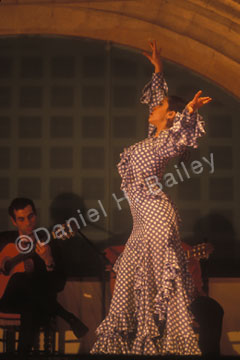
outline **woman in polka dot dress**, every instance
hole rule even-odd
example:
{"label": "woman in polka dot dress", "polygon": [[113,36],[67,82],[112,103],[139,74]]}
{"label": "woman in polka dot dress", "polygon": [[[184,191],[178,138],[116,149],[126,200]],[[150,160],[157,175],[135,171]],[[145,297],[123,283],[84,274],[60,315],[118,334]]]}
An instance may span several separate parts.
{"label": "woman in polka dot dress", "polygon": [[162,62],[154,40],[151,44],[152,54],[143,53],[154,64],[155,70],[151,82],[145,86],[141,102],[149,104],[149,137],[124,150],[118,168],[122,181],[121,187],[128,199],[133,219],[133,229],[124,251],[115,264],[114,269],[117,274],[115,287],[108,315],[97,329],[97,339],[91,352],[94,353],[166,355],[166,354],[193,355],[200,354],[197,340],[192,327],[192,316],[188,308],[190,303],[193,299],[193,286],[179,238],[179,217],[175,206],[161,188],[160,184],[166,165],[171,158],[181,155],[187,146],[197,148],[197,138],[204,134],[203,123],[196,110],[212,100],[208,97],[201,97],[201,90],[196,94],[193,100],[189,102],[181,114],[178,109],[181,102],[180,98],[167,96],[167,86],[162,74]]}

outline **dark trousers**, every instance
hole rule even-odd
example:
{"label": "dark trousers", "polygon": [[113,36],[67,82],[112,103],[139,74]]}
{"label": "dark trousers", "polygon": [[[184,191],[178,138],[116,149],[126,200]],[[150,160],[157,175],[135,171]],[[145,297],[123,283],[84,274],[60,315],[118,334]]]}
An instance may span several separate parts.
{"label": "dark trousers", "polygon": [[58,284],[58,280],[55,273],[53,272],[46,273],[35,275],[24,273],[16,273],[11,277],[3,295],[0,301],[0,311],[7,313],[20,313],[21,317],[18,352],[23,355],[28,353],[33,346],[35,337],[41,326],[47,324],[51,316],[56,315],[67,317],[69,313],[57,302],[56,297],[59,290]]}
{"label": "dark trousers", "polygon": [[220,355],[220,344],[222,328],[222,322],[224,313],[223,309],[219,303],[213,299],[207,296],[199,296],[191,305],[191,310],[194,316],[200,327],[199,338],[199,346],[201,351],[203,355]]}

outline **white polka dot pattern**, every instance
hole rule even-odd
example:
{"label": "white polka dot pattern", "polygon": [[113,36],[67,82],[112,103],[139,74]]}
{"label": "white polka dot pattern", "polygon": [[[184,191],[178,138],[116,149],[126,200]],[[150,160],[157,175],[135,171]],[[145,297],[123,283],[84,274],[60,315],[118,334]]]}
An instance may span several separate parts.
{"label": "white polka dot pattern", "polygon": [[[116,283],[108,315],[97,329],[98,338],[91,352],[96,353],[162,355],[170,354],[183,355],[200,355],[196,337],[191,326],[192,316],[188,308],[191,301],[194,287],[186,263],[179,236],[179,216],[175,206],[167,195],[159,188],[157,180],[161,181],[166,165],[170,158],[177,156],[184,150],[185,146],[197,146],[196,140],[205,132],[199,115],[193,113],[191,117],[186,110],[181,114],[177,114],[172,128],[161,132],[158,137],[150,137],[124,150],[118,168],[123,181],[121,186],[128,198],[133,219],[133,229],[131,235],[126,244],[125,249],[115,264],[114,269],[117,273]],[[155,74],[153,79],[157,79],[163,95],[165,82],[160,74]],[[150,183],[145,180],[151,178]]]}
{"label": "white polka dot pattern", "polygon": [[[163,99],[167,96],[168,91],[168,87],[162,73],[153,73],[151,81],[150,81],[144,86],[140,100],[141,103],[149,105],[149,114],[151,114],[154,108],[155,107],[160,104]],[[156,129],[154,125],[150,124],[149,123],[149,127],[148,136],[152,135],[155,129]]]}

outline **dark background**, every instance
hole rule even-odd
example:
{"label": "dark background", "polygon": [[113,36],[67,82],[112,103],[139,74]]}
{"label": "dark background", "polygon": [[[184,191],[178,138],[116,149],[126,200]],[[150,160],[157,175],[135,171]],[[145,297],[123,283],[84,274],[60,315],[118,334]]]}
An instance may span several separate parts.
{"label": "dark background", "polygon": [[[131,230],[131,217],[126,199],[121,202],[122,210],[118,208],[112,194],[119,198],[123,196],[120,190],[120,178],[116,170],[119,154],[126,147],[146,137],[147,121],[147,109],[139,103],[142,86],[150,79],[152,69],[142,55],[125,48],[85,39],[59,38],[35,36],[16,37],[0,38],[0,209],[0,231],[12,229],[7,213],[8,204],[15,196],[24,196],[32,198],[36,204],[39,216],[39,226],[49,227],[73,217],[78,220],[84,234],[100,251],[108,246],[125,243]],[[203,174],[196,175],[169,189],[165,189],[176,203],[183,220],[182,238],[191,244],[207,241],[214,243],[215,251],[204,265],[211,276],[239,276],[240,246],[239,236],[240,194],[238,183],[240,179],[239,101],[214,84],[192,72],[168,61],[164,61],[164,72],[171,92],[190,100],[199,88],[215,100],[201,111],[206,122],[207,136],[200,140],[200,149],[192,151],[191,160],[201,160],[202,156],[209,158],[213,152],[215,168],[214,174],[209,174],[209,168],[205,164]],[[95,273],[95,250],[82,238],[78,236],[61,242],[64,258],[70,274]],[[87,222],[87,211],[92,208],[99,210],[99,221]],[[78,209],[86,221],[86,226],[80,221]],[[167,171],[176,174],[172,162]],[[105,214],[100,210],[99,199],[104,207]]]}

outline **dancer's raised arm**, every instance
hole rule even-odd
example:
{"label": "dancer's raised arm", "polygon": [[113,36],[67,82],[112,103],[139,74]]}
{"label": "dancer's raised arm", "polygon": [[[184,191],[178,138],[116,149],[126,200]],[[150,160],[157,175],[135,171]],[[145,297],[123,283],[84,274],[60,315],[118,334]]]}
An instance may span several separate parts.
{"label": "dancer's raised arm", "polygon": [[[168,92],[168,87],[166,82],[163,76],[163,67],[161,55],[161,49],[158,50],[157,45],[155,40],[149,43],[152,51],[153,52],[149,53],[144,51],[143,54],[154,66],[155,71],[152,76],[152,79],[147,83],[143,89],[141,99],[140,97],[140,102],[149,106],[149,114],[153,113],[153,109],[160,105],[165,97],[167,96]],[[149,123],[148,136],[151,136],[154,132],[156,128],[154,125],[150,124]]]}
{"label": "dancer's raised arm", "polygon": [[190,115],[197,110],[203,106],[207,104],[211,101],[212,101],[212,98],[207,96],[208,97],[201,97],[202,92],[201,90],[197,92],[192,100],[186,105],[186,109],[187,109]]}
{"label": "dancer's raised arm", "polygon": [[161,73],[163,70],[163,66],[162,62],[161,53],[162,49],[157,49],[156,39],[152,41],[149,41],[149,44],[152,50],[152,53],[151,53],[144,51],[141,53],[154,65],[155,71],[155,73]]}

